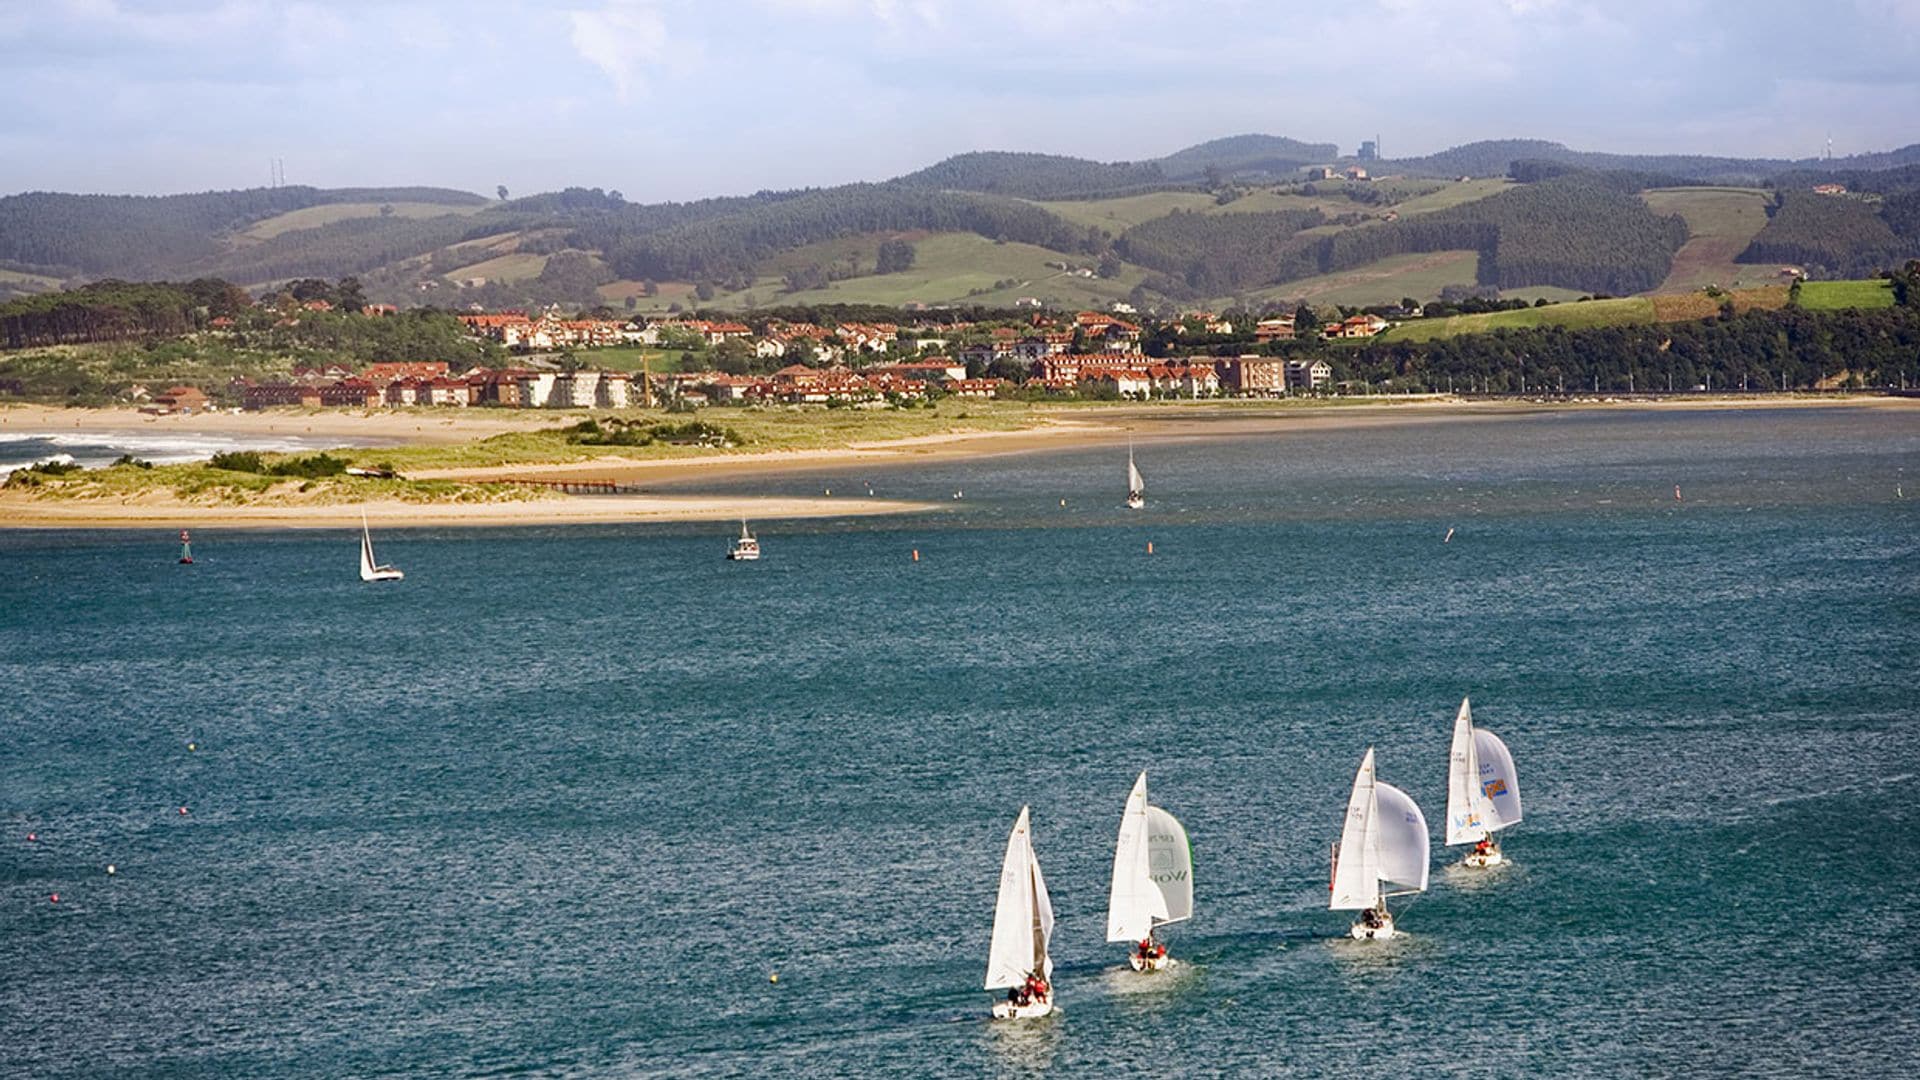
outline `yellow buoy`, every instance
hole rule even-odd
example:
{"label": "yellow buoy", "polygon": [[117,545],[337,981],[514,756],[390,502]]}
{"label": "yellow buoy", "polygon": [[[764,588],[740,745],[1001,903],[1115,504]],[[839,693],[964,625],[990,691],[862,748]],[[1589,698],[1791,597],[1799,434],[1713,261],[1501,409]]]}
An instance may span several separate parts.
{"label": "yellow buoy", "polygon": [[777,984],[779,980],[778,972],[771,972],[769,978],[770,983]]}

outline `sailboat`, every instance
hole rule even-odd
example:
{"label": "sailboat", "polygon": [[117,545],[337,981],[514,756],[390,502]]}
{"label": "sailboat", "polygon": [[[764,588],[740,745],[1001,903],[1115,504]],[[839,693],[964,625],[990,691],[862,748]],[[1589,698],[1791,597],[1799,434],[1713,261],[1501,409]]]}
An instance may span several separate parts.
{"label": "sailboat", "polygon": [[1148,802],[1146,773],[1142,770],[1128,798],[1118,834],[1110,892],[1107,941],[1134,943],[1128,959],[1135,971],[1154,972],[1173,963],[1165,945],[1154,940],[1156,928],[1192,917],[1193,892],[1191,851],[1185,829],[1169,812]]}
{"label": "sailboat", "polygon": [[1128,492],[1126,504],[1129,509],[1140,509],[1144,507],[1144,485],[1142,477],[1135,464],[1132,444],[1130,442],[1128,461]]}
{"label": "sailboat", "polygon": [[379,565],[375,559],[366,518],[363,511],[363,532],[360,553],[360,577],[363,582],[401,580],[404,576],[402,571],[390,565]]}
{"label": "sailboat", "polygon": [[740,536],[732,543],[726,556],[729,561],[757,561],[761,556],[760,543],[748,529],[747,522],[743,518]]}
{"label": "sailboat", "polygon": [[1416,804],[1402,790],[1375,779],[1375,752],[1370,746],[1355,777],[1340,842],[1333,848],[1330,910],[1357,910],[1363,913],[1350,930],[1352,938],[1386,940],[1395,936],[1394,922],[1385,902],[1389,897],[1426,891],[1429,871],[1429,839],[1426,821]]}
{"label": "sailboat", "polygon": [[1469,700],[1464,697],[1455,721],[1450,753],[1445,844],[1449,846],[1472,843],[1476,845],[1463,861],[1468,867],[1492,867],[1505,862],[1494,834],[1521,821],[1522,811],[1514,763],[1508,748],[1496,734],[1473,726]]}
{"label": "sailboat", "polygon": [[1044,879],[1031,845],[1029,808],[1023,807],[1011,832],[1001,870],[984,988],[989,991],[1008,989],[1008,995],[992,1007],[994,1019],[1039,1018],[1054,1012],[1054,993],[1050,982],[1053,966],[1049,951],[1054,917]]}

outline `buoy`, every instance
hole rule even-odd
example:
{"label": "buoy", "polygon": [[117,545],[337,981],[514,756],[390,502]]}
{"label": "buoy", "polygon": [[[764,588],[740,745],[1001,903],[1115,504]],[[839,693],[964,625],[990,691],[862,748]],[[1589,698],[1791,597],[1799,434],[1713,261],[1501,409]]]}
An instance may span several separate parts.
{"label": "buoy", "polygon": [[769,978],[770,983],[777,984],[779,980],[779,976],[777,972],[771,972]]}
{"label": "buoy", "polygon": [[113,875],[117,873],[117,867],[113,864],[108,864],[106,868],[106,873],[109,875]]}
{"label": "buoy", "polygon": [[182,816],[187,816],[189,813],[188,807],[182,806],[178,808],[178,814]]}
{"label": "buoy", "polygon": [[55,893],[50,895],[50,902],[57,904],[60,900],[59,894]]}
{"label": "buoy", "polygon": [[1454,535],[1455,529],[1450,527],[1443,539],[1443,543],[1450,543],[1451,537]]}
{"label": "buoy", "polygon": [[831,490],[832,489],[828,488],[823,491],[826,496],[831,496]]}
{"label": "buoy", "polygon": [[1063,497],[1058,504],[1063,508],[1067,506],[1067,502]]}
{"label": "buoy", "polygon": [[37,833],[29,832],[26,839],[30,842],[37,842]]}
{"label": "buoy", "polygon": [[1680,486],[1676,485],[1674,489],[1674,497],[1676,501],[1682,500],[1682,496]]}
{"label": "buoy", "polygon": [[1149,555],[1153,554],[1153,543],[1149,541],[1146,548],[1146,553]]}
{"label": "buoy", "polygon": [[920,555],[917,549],[912,549],[912,561],[917,562],[920,560]]}
{"label": "buoy", "polygon": [[192,752],[197,751],[197,743],[190,742],[187,747],[191,753]]}

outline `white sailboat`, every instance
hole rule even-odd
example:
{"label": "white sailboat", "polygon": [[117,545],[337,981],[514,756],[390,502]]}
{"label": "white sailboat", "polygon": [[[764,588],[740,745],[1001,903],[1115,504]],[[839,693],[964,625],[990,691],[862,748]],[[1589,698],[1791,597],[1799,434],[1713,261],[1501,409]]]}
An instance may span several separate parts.
{"label": "white sailboat", "polygon": [[1333,849],[1330,910],[1356,910],[1363,913],[1349,931],[1355,939],[1387,939],[1395,936],[1394,922],[1386,903],[1388,897],[1426,891],[1429,871],[1429,839],[1426,821],[1416,804],[1402,790],[1375,779],[1375,752],[1370,746],[1354,779],[1341,840]]}
{"label": "white sailboat", "polygon": [[1173,963],[1165,945],[1153,939],[1156,928],[1192,917],[1193,895],[1191,850],[1184,828],[1169,812],[1148,802],[1146,773],[1142,770],[1128,797],[1118,835],[1110,891],[1107,941],[1133,943],[1128,960],[1135,971],[1154,972]]}
{"label": "white sailboat", "polygon": [[1140,509],[1144,507],[1144,485],[1142,477],[1135,464],[1132,444],[1130,442],[1128,461],[1128,492],[1126,504],[1129,509]]}
{"label": "white sailboat", "polygon": [[1468,867],[1490,867],[1505,862],[1495,834],[1521,821],[1522,809],[1514,763],[1508,748],[1496,734],[1473,726],[1469,700],[1464,697],[1455,721],[1450,754],[1445,845],[1472,844],[1476,845],[1463,861]]}
{"label": "white sailboat", "polygon": [[1044,1017],[1054,1010],[1054,993],[1050,982],[1053,966],[1049,950],[1054,918],[1046,886],[1031,845],[1029,808],[1023,807],[1010,835],[1000,875],[990,952],[984,985],[985,990],[1009,990],[1005,999],[995,1003],[991,1014],[997,1019]]}
{"label": "white sailboat", "polygon": [[363,582],[402,580],[404,576],[402,571],[390,565],[379,565],[375,559],[366,518],[363,511],[363,532],[360,550],[360,577]]}
{"label": "white sailboat", "polygon": [[760,542],[748,530],[747,522],[743,518],[740,536],[732,543],[726,557],[733,561],[757,561],[761,556]]}

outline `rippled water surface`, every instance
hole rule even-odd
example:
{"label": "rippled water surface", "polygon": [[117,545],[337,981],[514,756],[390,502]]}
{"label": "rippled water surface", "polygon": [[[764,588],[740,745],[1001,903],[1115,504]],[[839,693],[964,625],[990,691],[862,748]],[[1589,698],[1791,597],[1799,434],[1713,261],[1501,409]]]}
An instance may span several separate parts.
{"label": "rippled water surface", "polygon": [[[950,502],[952,511],[904,519],[761,523],[762,564],[723,563],[724,526],[392,531],[378,539],[405,582],[362,586],[349,534],[195,530],[196,566],[178,567],[169,531],[0,534],[0,1073],[253,1075],[1179,1073],[1900,1073],[1920,1068],[1914,867],[1920,860],[1920,426],[1910,414],[1849,410],[1575,415],[1141,445],[1150,508],[1119,509],[1125,458],[1107,449],[735,483],[759,492],[836,490]],[[1517,755],[1527,808],[1502,871],[1468,876],[1439,848],[1431,892],[1404,906],[1397,942],[1353,944],[1325,905],[1326,859],[1362,751],[1440,821],[1450,717],[1463,694]],[[1143,979],[1101,938],[1112,842],[1128,787],[1139,768],[1194,838],[1198,914],[1170,935],[1182,968]],[[1005,830],[1027,802],[1057,911],[1060,1015],[1042,1023],[989,1026],[979,986]]]}

